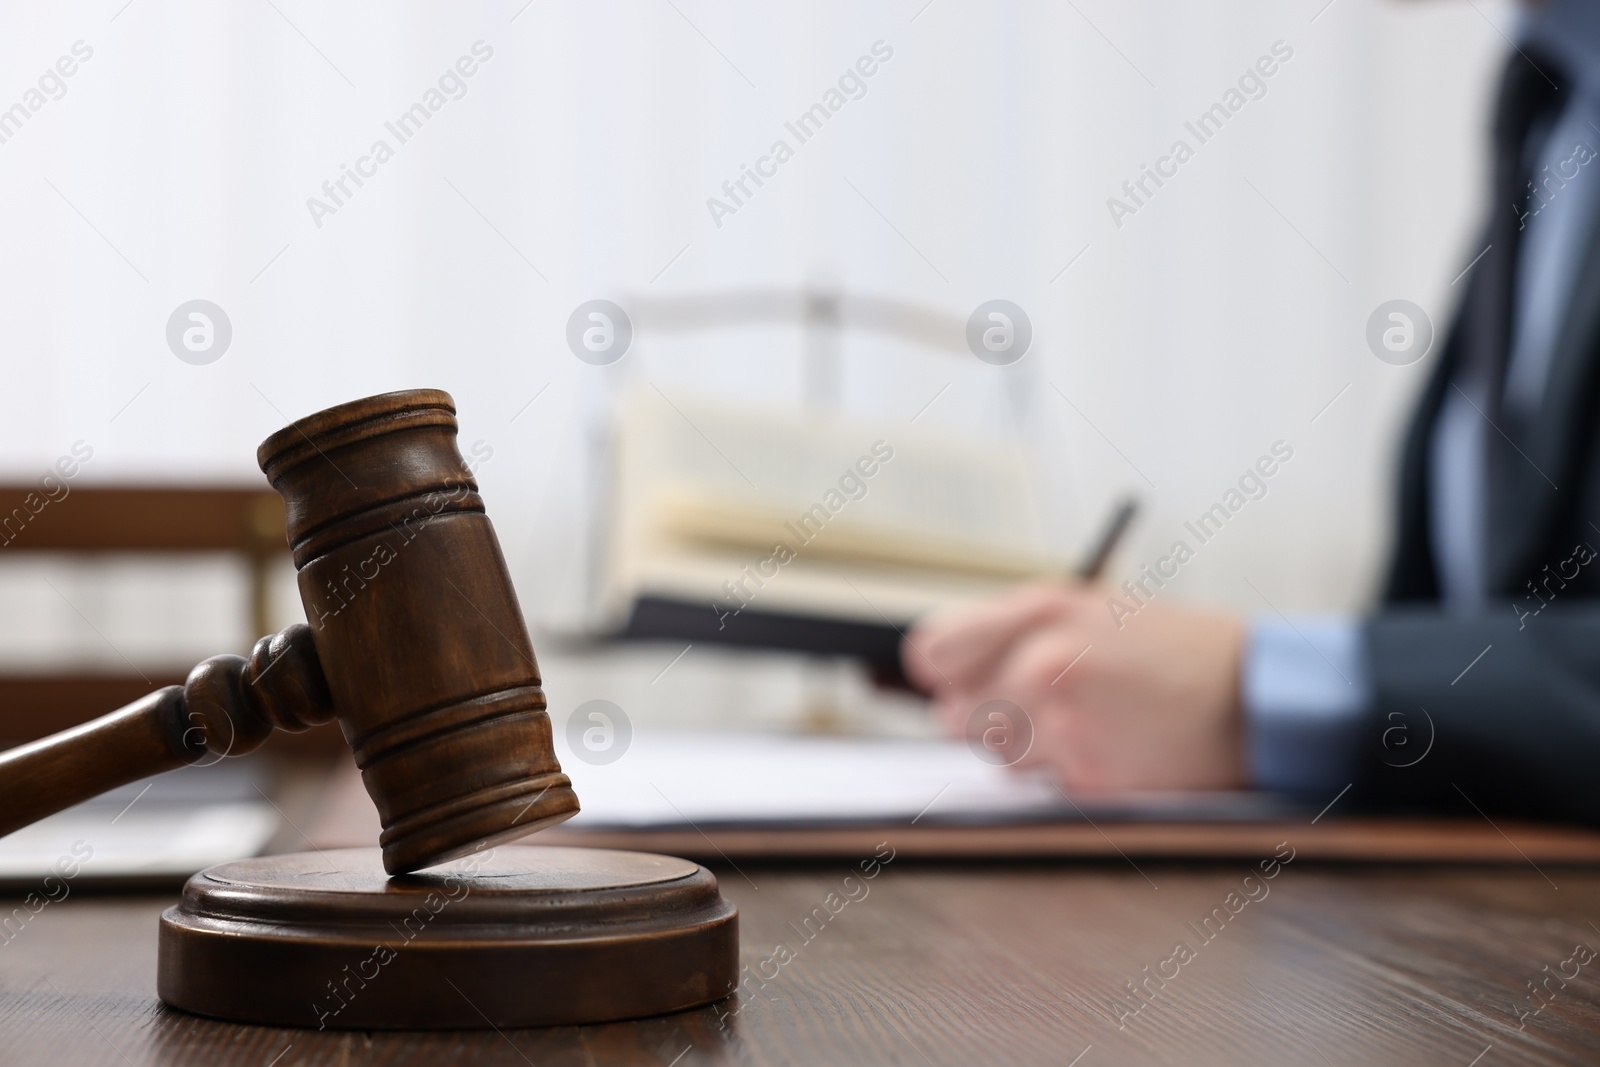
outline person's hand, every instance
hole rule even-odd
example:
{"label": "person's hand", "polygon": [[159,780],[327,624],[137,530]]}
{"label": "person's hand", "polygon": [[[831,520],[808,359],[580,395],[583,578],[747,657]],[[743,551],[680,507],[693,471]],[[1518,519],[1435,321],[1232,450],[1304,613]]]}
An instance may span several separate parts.
{"label": "person's hand", "polygon": [[1239,788],[1245,784],[1239,681],[1244,629],[1234,616],[1154,602],[1116,624],[1107,602],[1113,589],[1052,584],[1024,587],[1008,595],[924,620],[908,636],[901,654],[908,677],[935,699],[943,724],[952,735],[981,734],[988,722],[970,723],[974,710],[990,700],[1006,700],[1022,708],[1033,725],[1033,744],[1021,764],[1049,764],[1069,791],[1104,792],[1125,790]]}

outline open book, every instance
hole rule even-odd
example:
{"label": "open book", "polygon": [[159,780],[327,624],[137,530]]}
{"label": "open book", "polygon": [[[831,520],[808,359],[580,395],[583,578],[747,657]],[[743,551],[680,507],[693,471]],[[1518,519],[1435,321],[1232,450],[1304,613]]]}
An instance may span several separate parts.
{"label": "open book", "polygon": [[927,611],[1065,569],[1045,548],[1033,479],[1022,447],[988,439],[964,439],[907,425],[878,425],[738,409],[644,390],[625,399],[617,424],[607,550],[600,593],[602,613],[625,636],[669,638],[860,656],[886,672],[898,672],[898,632]]}

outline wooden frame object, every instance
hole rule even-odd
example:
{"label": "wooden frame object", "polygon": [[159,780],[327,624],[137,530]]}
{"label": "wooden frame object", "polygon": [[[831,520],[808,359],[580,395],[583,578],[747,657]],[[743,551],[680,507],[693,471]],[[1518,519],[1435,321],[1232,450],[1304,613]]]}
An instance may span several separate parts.
{"label": "wooden frame object", "polygon": [[[280,497],[266,487],[201,485],[191,486],[74,486],[67,495],[32,513],[24,502],[41,491],[36,483],[0,483],[0,559],[20,553],[49,552],[78,554],[227,552],[244,556],[250,572],[250,632],[259,635],[273,630],[267,601],[271,568],[289,554],[284,534],[285,511]],[[181,684],[184,677],[166,672],[147,672],[148,679],[132,672],[65,672],[0,675],[0,747],[32,740],[74,726],[166,685]],[[314,731],[321,748],[338,744],[328,731]]]}

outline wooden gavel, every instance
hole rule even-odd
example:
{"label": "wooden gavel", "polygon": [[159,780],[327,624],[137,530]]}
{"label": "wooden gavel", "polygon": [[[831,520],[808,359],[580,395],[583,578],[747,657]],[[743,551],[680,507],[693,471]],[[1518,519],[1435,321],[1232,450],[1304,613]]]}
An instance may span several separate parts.
{"label": "wooden gavel", "polygon": [[562,821],[579,810],[569,779],[560,771],[533,649],[497,538],[459,449],[453,399],[441,390],[410,390],[353,401],[301,419],[269,437],[257,450],[260,466],[286,503],[288,536],[308,621],[259,640],[249,658],[221,655],[195,666],[183,686],[165,687],[99,719],[0,754],[0,836],[117,786],[160,772],[254,750],[276,729],[299,731],[337,718],[382,821],[382,859],[390,875],[422,869]]}

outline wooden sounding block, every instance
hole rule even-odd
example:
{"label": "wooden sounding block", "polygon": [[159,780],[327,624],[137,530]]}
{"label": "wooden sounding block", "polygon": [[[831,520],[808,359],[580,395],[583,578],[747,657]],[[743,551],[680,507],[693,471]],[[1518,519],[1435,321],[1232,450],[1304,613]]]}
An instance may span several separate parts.
{"label": "wooden sounding block", "polygon": [[688,1009],[730,993],[738,956],[737,919],[707,869],[685,860],[635,852],[509,845],[418,874],[387,878],[375,848],[264,857],[218,865],[190,879],[181,904],[162,915],[158,987],[162,1000],[200,1014],[275,1026],[364,1029],[446,1029],[591,1023]]}
{"label": "wooden sounding block", "polygon": [[[497,846],[571,817],[579,803],[557,760],[538,667],[504,559],[469,468],[457,450],[454,401],[441,390],[411,390],[353,401],[301,419],[263,442],[257,459],[285,502],[289,542],[310,627],[300,624],[258,642],[250,658],[219,655],[197,666],[182,686],[169,686],[96,721],[0,754],[0,835],[141,776],[255,749],[276,729],[301,730],[336,717],[382,820],[381,848],[262,858],[221,865],[196,875],[161,923],[159,991],[169,1004],[204,1015],[283,1025],[373,1029],[574,1024],[681,1010],[726,996],[737,984],[737,919],[709,872],[688,861],[639,853]],[[364,977],[384,943],[394,955],[380,979]],[[457,985],[457,1003],[445,1001],[439,976]],[[458,866],[414,874],[465,857]]]}

